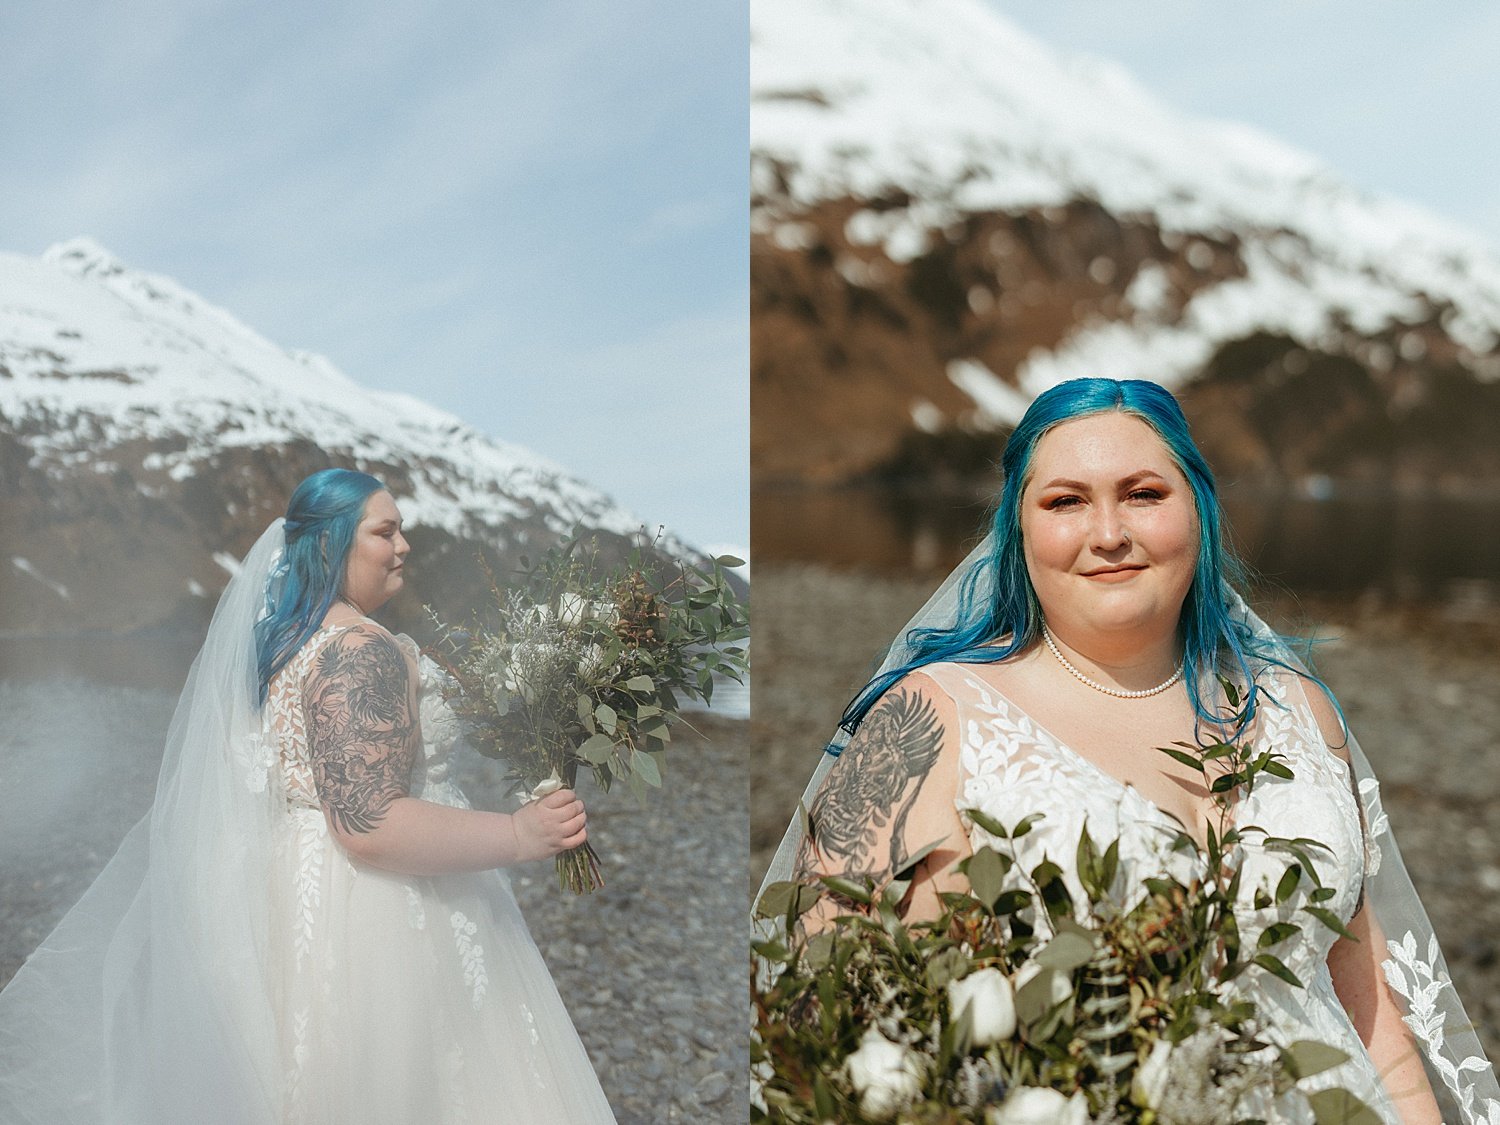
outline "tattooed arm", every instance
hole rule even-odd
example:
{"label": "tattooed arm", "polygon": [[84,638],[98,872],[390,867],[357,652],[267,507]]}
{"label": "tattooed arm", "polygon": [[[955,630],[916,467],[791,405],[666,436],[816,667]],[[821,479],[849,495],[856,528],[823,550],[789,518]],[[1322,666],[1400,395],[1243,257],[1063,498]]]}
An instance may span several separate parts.
{"label": "tattooed arm", "polygon": [[[796,878],[834,875],[858,884],[870,879],[881,891],[921,848],[941,840],[941,845],[921,861],[903,904],[903,914],[911,920],[934,917],[940,910],[939,891],[963,889],[963,881],[952,866],[968,854],[967,840],[954,805],[957,769],[956,713],[952,703],[922,675],[912,675],[887,692],[866,717],[821,786],[809,810],[810,829],[797,859]],[[835,915],[861,909],[852,901],[830,892],[802,919],[805,929],[814,932],[826,927]]]}
{"label": "tattooed arm", "polygon": [[436,874],[481,870],[544,858],[581,843],[587,838],[582,804],[570,790],[560,790],[513,815],[439,805],[409,796],[411,772],[421,750],[415,671],[390,635],[377,626],[361,624],[339,633],[318,655],[303,691],[308,740],[315,784],[331,833],[352,856],[373,866],[410,874]]}

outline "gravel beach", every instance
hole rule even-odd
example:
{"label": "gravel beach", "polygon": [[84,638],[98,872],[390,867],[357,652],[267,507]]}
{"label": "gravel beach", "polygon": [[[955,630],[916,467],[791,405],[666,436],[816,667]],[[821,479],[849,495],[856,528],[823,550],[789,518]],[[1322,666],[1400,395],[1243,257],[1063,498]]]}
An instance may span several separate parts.
{"label": "gravel beach", "polygon": [[[534,938],[544,955],[621,1125],[657,1125],[664,1122],[742,1122],[747,1119],[744,963],[748,723],[692,714],[698,734],[679,726],[664,766],[666,794],[643,807],[623,788],[607,795],[581,784],[590,812],[591,837],[602,857],[607,887],[591,896],[573,896],[557,888],[551,862],[515,869],[512,880]],[[73,683],[28,684],[0,681],[0,702],[8,722],[0,740],[0,788],[8,811],[0,827],[0,987],[83,891],[129,827],[151,803],[161,742],[176,697],[160,692]],[[462,784],[477,807],[500,807],[497,765],[468,753],[459,762]]]}
{"label": "gravel beach", "polygon": [[[1391,606],[1373,598],[1352,603],[1276,600],[1263,607],[1272,623],[1282,630],[1331,638],[1317,650],[1318,669],[1342,702],[1349,722],[1381,779],[1384,805],[1405,861],[1435,928],[1467,1010],[1492,1060],[1500,1057],[1500,753],[1494,747],[1500,731],[1500,609],[1479,590],[1458,590],[1446,604],[1434,607]],[[821,749],[848,698],[864,681],[878,652],[927,598],[938,579],[905,579],[761,561],[756,572],[755,626],[758,662],[751,733],[752,887],[757,886]]]}

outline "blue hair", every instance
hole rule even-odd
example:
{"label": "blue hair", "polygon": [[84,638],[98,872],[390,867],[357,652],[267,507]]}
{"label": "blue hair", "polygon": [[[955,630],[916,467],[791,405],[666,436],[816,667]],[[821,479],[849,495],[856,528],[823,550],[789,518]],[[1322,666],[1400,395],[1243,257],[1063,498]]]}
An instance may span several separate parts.
{"label": "blue hair", "polygon": [[260,703],[265,702],[270,682],[319,627],[342,588],[347,560],[368,497],[386,487],[376,478],[360,471],[332,468],[311,474],[296,487],[288,503],[284,524],[285,548],[268,581],[266,612],[255,625]]}
{"label": "blue hair", "polygon": [[955,624],[947,627],[916,627],[906,634],[909,660],[869,681],[845,709],[840,725],[851,734],[884,693],[906,674],[934,662],[999,663],[1022,651],[1041,638],[1043,616],[1025,563],[1020,525],[1020,504],[1038,441],[1058,424],[1114,410],[1143,420],[1158,435],[1192,490],[1201,538],[1192,582],[1183,604],[1179,628],[1183,649],[1186,685],[1199,725],[1226,726],[1226,717],[1209,708],[1200,688],[1211,676],[1226,675],[1244,685],[1230,738],[1238,735],[1253,719],[1260,695],[1251,661],[1291,668],[1259,641],[1246,623],[1230,612],[1227,593],[1245,588],[1246,569],[1225,539],[1216,483],[1210,469],[1190,435],[1188,424],[1175,398],[1165,388],[1148,381],[1090,378],[1067,381],[1036,397],[1009,438],[1002,456],[1002,490],[992,518],[992,548],[960,578]]}

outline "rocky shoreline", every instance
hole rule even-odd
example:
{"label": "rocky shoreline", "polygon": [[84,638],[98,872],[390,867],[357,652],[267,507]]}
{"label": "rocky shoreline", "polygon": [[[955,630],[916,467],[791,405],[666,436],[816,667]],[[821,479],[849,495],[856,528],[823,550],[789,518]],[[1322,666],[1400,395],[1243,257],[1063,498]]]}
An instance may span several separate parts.
{"label": "rocky shoreline", "polygon": [[[1389,604],[1373,598],[1351,603],[1275,598],[1264,607],[1278,629],[1328,638],[1317,650],[1317,668],[1331,686],[1381,780],[1384,804],[1404,860],[1433,923],[1461,997],[1491,1059],[1500,1058],[1500,832],[1500,758],[1493,746],[1500,729],[1500,695],[1494,689],[1500,667],[1500,607],[1478,594],[1430,607]],[[844,703],[864,681],[878,652],[928,597],[936,582],[761,561],[757,568],[755,622],[758,663],[751,732],[752,884],[756,886]]]}

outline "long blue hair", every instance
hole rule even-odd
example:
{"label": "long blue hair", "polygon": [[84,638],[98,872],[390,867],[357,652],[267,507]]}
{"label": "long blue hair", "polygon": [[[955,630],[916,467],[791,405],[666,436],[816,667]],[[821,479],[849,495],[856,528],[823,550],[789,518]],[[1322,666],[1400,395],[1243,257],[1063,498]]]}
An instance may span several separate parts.
{"label": "long blue hair", "polygon": [[1211,709],[1201,687],[1221,674],[1242,685],[1239,709],[1230,717],[1234,737],[1253,719],[1260,695],[1251,663],[1291,667],[1255,636],[1251,628],[1229,609],[1228,594],[1245,588],[1246,569],[1226,540],[1214,476],[1190,435],[1188,424],[1175,398],[1161,386],[1147,381],[1090,378],[1068,381],[1048,389],[1033,401],[1007,442],[1002,458],[1002,490],[991,522],[992,546],[960,579],[955,623],[947,627],[915,627],[904,637],[908,660],[869,681],[846,707],[840,725],[851,734],[885,691],[910,672],[933,662],[996,663],[1021,652],[1040,638],[1044,618],[1025,563],[1020,525],[1020,503],[1038,441],[1058,424],[1114,410],[1141,419],[1153,429],[1190,485],[1201,534],[1193,578],[1182,608],[1179,629],[1183,648],[1186,685],[1199,725],[1226,726],[1226,716]]}
{"label": "long blue hair", "polygon": [[268,582],[266,612],[255,625],[260,703],[264,704],[270,681],[319,627],[342,588],[348,556],[368,497],[386,487],[376,477],[354,470],[331,468],[311,474],[296,487],[288,503],[284,525],[285,549]]}

